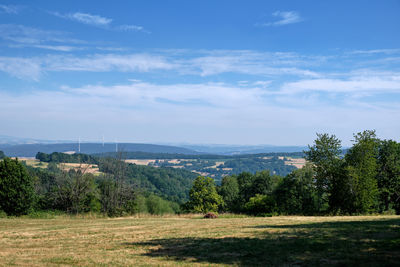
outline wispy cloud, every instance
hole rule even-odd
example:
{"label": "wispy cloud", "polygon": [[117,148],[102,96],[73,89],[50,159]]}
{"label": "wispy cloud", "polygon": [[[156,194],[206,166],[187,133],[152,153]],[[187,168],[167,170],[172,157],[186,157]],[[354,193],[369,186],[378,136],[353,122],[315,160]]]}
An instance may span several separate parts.
{"label": "wispy cloud", "polygon": [[303,20],[298,12],[294,11],[277,11],[271,14],[273,16],[279,19],[279,20],[272,22],[261,23],[257,23],[256,26],[265,26],[263,27],[272,26],[282,26],[284,25],[297,23],[303,21]]}
{"label": "wispy cloud", "polygon": [[[251,141],[257,143],[265,143],[268,139],[278,143],[300,143],[313,138],[313,133],[321,131],[330,131],[344,127],[354,132],[372,127],[380,132],[390,129],[389,133],[400,131],[399,124],[392,124],[400,115],[398,102],[391,105],[367,105],[354,101],[338,105],[337,103],[318,103],[320,99],[311,95],[287,97],[278,102],[266,94],[264,89],[257,87],[244,87],[222,83],[178,83],[166,85],[155,83],[136,81],[128,84],[117,84],[108,86],[91,84],[80,87],[71,87],[65,86],[58,90],[37,91],[20,96],[0,91],[0,104],[3,108],[0,118],[3,122],[16,121],[28,127],[33,120],[38,129],[32,129],[40,132],[41,125],[47,125],[50,121],[54,125],[55,131],[76,134],[76,129],[71,130],[71,121],[80,131],[84,131],[93,136],[104,128],[106,134],[116,134],[114,129],[122,129],[118,138],[131,138],[134,132],[135,141],[158,140],[160,130],[166,140],[178,140],[183,138],[190,141],[241,142],[247,133],[238,130],[237,124],[251,132]],[[296,135],[290,137],[290,141],[281,132],[295,131]],[[102,121],[97,123],[100,116]]]}
{"label": "wispy cloud", "polygon": [[[116,72],[147,72],[161,70],[166,70],[170,71],[176,75],[195,75],[203,77],[208,77],[228,73],[235,73],[267,77],[289,76],[293,76],[318,78],[321,75],[304,67],[315,58],[310,59],[291,53],[263,53],[251,51],[214,51],[182,52],[185,54],[172,54],[167,51],[155,53],[121,54],[98,54],[82,56],[64,55],[65,56],[56,55],[45,57],[40,59],[42,68],[46,71],[65,71]],[[41,48],[68,52],[78,48],[69,46],[40,44],[35,43],[30,46]],[[39,59],[32,58],[36,63]]]}
{"label": "wispy cloud", "polygon": [[41,66],[39,60],[31,59],[20,58],[4,57],[0,57],[0,70],[20,79],[22,79],[38,81],[40,77],[42,72]]}
{"label": "wispy cloud", "polygon": [[104,17],[97,15],[87,14],[89,13],[74,12],[76,13],[72,13],[65,15],[61,15],[59,16],[64,17],[84,24],[96,26],[108,26],[112,21],[112,19]]}
{"label": "wispy cloud", "polygon": [[206,52],[183,63],[186,67],[182,68],[182,72],[195,73],[200,73],[200,75],[205,76],[215,75],[223,73],[240,73],[254,75],[270,76],[283,75],[294,75],[316,77],[320,75],[313,71],[306,69],[305,66],[312,64],[310,58],[306,58],[293,53],[267,53],[246,50],[238,51],[220,50],[222,51],[212,51]]}
{"label": "wispy cloud", "polygon": [[0,13],[17,14],[18,14],[21,9],[21,7],[20,6],[10,5],[0,5]]}
{"label": "wispy cloud", "polygon": [[380,94],[385,93],[400,93],[400,72],[396,76],[384,76],[370,77],[366,76],[360,77],[352,77],[349,79],[317,79],[301,80],[284,84],[280,93],[287,94],[292,94],[316,92],[342,93],[351,95],[355,93]]}
{"label": "wispy cloud", "polygon": [[121,25],[115,28],[121,31],[132,31],[137,32],[144,31],[144,28],[142,26],[134,25]]}
{"label": "wispy cloud", "polygon": [[53,56],[46,59],[44,63],[47,70],[52,71],[82,71],[105,72],[111,71],[126,72],[145,72],[157,70],[168,70],[174,68],[173,64],[169,63],[166,59],[161,56],[142,54],[119,55],[113,54],[101,54],[97,55],[82,57],[60,56]]}
{"label": "wispy cloud", "polygon": [[355,50],[350,52],[350,54],[365,54],[369,55],[374,54],[398,54],[400,53],[400,49],[396,48],[398,49],[380,49],[362,50]]}
{"label": "wispy cloud", "polygon": [[40,44],[46,42],[52,42],[63,43],[67,42],[72,43],[84,43],[83,41],[71,38],[69,38],[67,33],[58,31],[53,31],[43,30],[31,27],[21,25],[9,24],[0,24],[0,38],[4,40],[11,41],[16,43],[27,44]]}
{"label": "wispy cloud", "polygon": [[48,13],[58,17],[71,20],[77,22],[105,29],[118,31],[135,32],[140,32],[151,33],[142,26],[138,25],[120,25],[116,26],[112,25],[113,19],[105,17],[99,15],[95,15],[87,13],[78,12],[65,14],[62,14],[58,12],[48,12]]}
{"label": "wispy cloud", "polygon": [[69,52],[74,51],[81,50],[85,49],[83,47],[79,47],[63,45],[35,45],[31,47],[33,47],[43,49],[51,50],[56,51]]}

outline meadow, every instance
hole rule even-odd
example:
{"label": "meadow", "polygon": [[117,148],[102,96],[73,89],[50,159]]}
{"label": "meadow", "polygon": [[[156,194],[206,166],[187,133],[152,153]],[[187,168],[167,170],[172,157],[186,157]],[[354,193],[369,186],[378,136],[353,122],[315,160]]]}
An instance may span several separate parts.
{"label": "meadow", "polygon": [[200,215],[168,216],[159,217],[146,215],[134,217],[108,218],[87,215],[77,216],[58,215],[47,218],[0,218],[0,266],[56,266],[60,265],[101,266],[221,266],[229,265],[246,266],[295,265],[334,265],[391,266],[400,265],[400,216],[358,216],[324,217],[287,216],[267,217],[250,217],[234,215],[223,215],[216,219],[203,219]]}

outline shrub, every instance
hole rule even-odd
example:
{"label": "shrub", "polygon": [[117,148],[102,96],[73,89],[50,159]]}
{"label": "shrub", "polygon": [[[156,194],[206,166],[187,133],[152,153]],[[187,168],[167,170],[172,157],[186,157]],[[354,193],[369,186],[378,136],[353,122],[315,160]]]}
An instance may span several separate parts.
{"label": "shrub", "polygon": [[20,215],[27,214],[31,208],[33,203],[34,197],[34,193],[33,180],[28,174],[23,164],[16,159],[14,160],[6,157],[0,163],[0,209],[7,213],[7,215]]}

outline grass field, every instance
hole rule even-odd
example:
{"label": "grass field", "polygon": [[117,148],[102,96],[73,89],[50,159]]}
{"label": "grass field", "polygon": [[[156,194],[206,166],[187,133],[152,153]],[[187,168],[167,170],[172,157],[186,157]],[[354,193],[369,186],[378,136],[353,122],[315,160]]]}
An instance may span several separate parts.
{"label": "grass field", "polygon": [[50,219],[13,218],[0,218],[0,265],[5,266],[19,265],[32,266],[78,265],[83,266],[177,266],[192,266],[233,265],[244,266],[295,265],[322,265],[391,266],[400,266],[400,216],[324,217],[277,217],[263,218],[223,216],[217,219],[203,219],[198,216],[148,217],[100,218],[87,218],[61,216]]}

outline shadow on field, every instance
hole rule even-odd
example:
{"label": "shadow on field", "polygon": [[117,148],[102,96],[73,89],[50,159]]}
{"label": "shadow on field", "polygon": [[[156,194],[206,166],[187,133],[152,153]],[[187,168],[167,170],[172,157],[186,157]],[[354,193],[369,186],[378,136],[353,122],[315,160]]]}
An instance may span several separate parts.
{"label": "shadow on field", "polygon": [[329,222],[294,225],[274,225],[256,226],[255,228],[265,227],[266,231],[254,233],[258,235],[253,238],[238,238],[234,237],[222,238],[180,238],[158,239],[136,243],[124,243],[128,247],[143,246],[149,251],[143,255],[151,257],[166,257],[170,260],[188,262],[194,262],[232,264],[243,266],[294,265],[348,265],[352,264],[366,266],[400,266],[400,219],[390,219],[386,220],[353,222]]}

